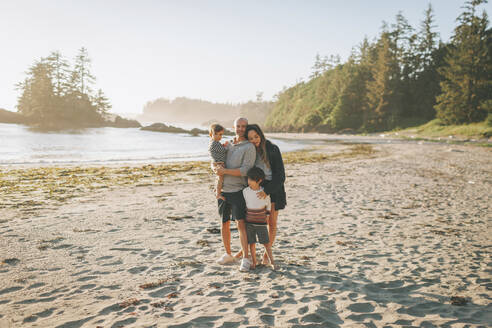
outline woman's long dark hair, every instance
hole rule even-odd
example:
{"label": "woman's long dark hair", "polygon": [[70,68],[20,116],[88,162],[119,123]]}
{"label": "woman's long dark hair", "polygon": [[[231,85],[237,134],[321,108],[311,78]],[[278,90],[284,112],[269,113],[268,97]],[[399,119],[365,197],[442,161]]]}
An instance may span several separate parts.
{"label": "woman's long dark hair", "polygon": [[248,135],[249,131],[255,131],[260,137],[260,144],[258,148],[258,152],[260,156],[264,162],[267,167],[271,167],[270,166],[268,155],[266,151],[266,139],[259,125],[255,124],[248,124],[246,129],[245,134],[246,139],[248,139]]}

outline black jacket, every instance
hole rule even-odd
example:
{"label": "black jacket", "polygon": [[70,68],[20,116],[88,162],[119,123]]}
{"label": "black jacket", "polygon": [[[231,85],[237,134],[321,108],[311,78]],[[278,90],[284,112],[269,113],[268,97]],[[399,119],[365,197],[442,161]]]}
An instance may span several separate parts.
{"label": "black jacket", "polygon": [[272,180],[264,185],[264,189],[265,193],[271,196],[272,202],[275,202],[276,209],[281,209],[285,208],[286,204],[286,195],[284,186],[285,178],[285,172],[284,165],[279,147],[267,140],[266,141],[266,150],[272,172]]}

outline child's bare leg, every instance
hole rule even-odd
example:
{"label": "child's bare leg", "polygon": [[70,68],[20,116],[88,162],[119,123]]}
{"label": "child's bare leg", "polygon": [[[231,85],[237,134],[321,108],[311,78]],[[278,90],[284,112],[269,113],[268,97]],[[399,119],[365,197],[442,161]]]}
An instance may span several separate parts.
{"label": "child's bare leg", "polygon": [[277,267],[274,261],[272,250],[272,248],[270,244],[264,244],[267,256],[268,256],[272,269],[277,269]]}
{"label": "child's bare leg", "polygon": [[[269,238],[269,242],[270,246],[273,246],[273,244],[276,238],[277,226],[278,211],[276,210],[275,209],[275,203],[271,203],[271,208],[270,217],[268,223]],[[263,264],[268,265],[268,256],[266,252],[263,255]]]}
{"label": "child's bare leg", "polygon": [[250,269],[255,269],[256,265],[256,252],[255,243],[253,243],[249,245],[250,247],[250,251],[252,258],[252,263],[250,267]]}
{"label": "child's bare leg", "polygon": [[[216,186],[216,198],[219,199],[225,200],[225,198],[226,197],[222,196],[222,191],[224,176],[219,176],[217,177]],[[224,163],[218,162],[214,163],[212,165],[217,168],[224,168]]]}
{"label": "child's bare leg", "polygon": [[225,198],[222,194],[222,189],[224,177],[223,176],[219,176],[217,180],[216,193],[216,198],[219,199],[225,200]]}

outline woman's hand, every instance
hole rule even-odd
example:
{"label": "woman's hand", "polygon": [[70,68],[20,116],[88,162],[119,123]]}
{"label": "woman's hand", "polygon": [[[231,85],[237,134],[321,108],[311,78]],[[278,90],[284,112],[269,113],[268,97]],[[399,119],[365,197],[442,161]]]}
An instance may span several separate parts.
{"label": "woman's hand", "polygon": [[267,194],[263,191],[259,191],[261,192],[257,192],[257,196],[261,199],[263,199],[267,197]]}

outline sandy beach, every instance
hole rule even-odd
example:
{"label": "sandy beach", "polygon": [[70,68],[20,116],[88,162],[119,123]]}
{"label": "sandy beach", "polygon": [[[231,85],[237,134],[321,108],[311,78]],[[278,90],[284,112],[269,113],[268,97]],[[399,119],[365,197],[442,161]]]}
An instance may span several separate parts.
{"label": "sandy beach", "polygon": [[[312,151],[285,154],[288,206],[279,215],[278,233],[274,252],[280,268],[276,271],[260,266],[247,274],[238,271],[239,264],[222,266],[214,262],[223,253],[213,187],[214,181],[205,162],[131,166],[91,167],[0,167],[0,327],[364,327],[484,327],[492,325],[492,235],[491,222],[492,152],[491,148],[448,144],[388,143],[360,144],[322,142]],[[233,230],[233,250],[239,250],[238,232]]]}

